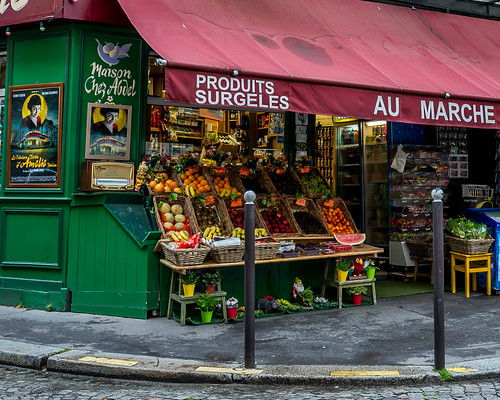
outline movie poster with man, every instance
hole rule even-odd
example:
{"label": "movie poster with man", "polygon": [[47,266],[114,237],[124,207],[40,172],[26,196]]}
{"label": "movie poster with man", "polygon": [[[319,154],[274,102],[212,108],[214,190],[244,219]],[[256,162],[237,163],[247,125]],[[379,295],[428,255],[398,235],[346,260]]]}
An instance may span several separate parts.
{"label": "movie poster with man", "polygon": [[63,87],[62,83],[49,84],[18,86],[12,86],[9,90],[9,98],[8,125],[9,133],[7,187],[60,187],[61,153],[61,135]]}

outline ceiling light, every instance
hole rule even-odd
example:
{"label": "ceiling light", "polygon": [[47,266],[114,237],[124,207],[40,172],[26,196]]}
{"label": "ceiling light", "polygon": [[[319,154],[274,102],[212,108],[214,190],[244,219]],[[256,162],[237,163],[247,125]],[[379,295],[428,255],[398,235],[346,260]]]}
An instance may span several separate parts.
{"label": "ceiling light", "polygon": [[376,120],[374,121],[370,121],[366,122],[366,126],[373,126],[386,125],[387,123],[387,121],[383,120]]}

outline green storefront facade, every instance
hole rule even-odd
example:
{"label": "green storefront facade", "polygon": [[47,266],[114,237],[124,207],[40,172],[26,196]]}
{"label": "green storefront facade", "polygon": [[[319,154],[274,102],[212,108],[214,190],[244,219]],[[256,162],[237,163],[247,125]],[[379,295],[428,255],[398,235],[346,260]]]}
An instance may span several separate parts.
{"label": "green storefront facade", "polygon": [[[130,107],[129,145],[130,155],[126,161],[138,164],[144,155],[145,139],[149,47],[130,25],[117,3],[112,0],[67,1],[23,0],[25,7],[9,8],[0,19],[7,46],[7,64],[0,186],[0,304],[50,310],[80,312],[138,318],[166,315],[170,271],[160,268],[159,254],[153,251],[160,234],[150,212],[152,199],[137,192],[80,192],[81,163],[86,159],[87,132],[89,128],[89,104],[107,103]],[[10,107],[9,89],[14,94],[18,88],[32,92],[53,84],[59,85],[60,111],[55,110],[59,124],[55,184],[31,183],[28,178],[18,182],[13,179],[25,171],[14,156],[31,150],[10,148],[21,110]],[[257,296],[273,293],[288,296],[293,278],[299,274],[311,284],[319,285],[320,277],[308,263],[285,263],[278,265],[259,265],[256,278]],[[230,295],[243,296],[243,267],[227,268],[223,273],[223,286]],[[121,56],[110,52],[108,44],[121,48]],[[100,12],[95,12],[98,3]]]}

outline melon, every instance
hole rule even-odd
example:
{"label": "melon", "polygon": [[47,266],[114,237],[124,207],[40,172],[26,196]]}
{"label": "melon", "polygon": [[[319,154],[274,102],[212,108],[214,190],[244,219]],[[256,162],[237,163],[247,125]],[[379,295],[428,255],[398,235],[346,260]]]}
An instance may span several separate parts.
{"label": "melon", "polygon": [[357,245],[361,244],[365,241],[366,237],[366,235],[362,233],[358,233],[356,234],[334,234],[335,239],[340,243],[344,245]]}

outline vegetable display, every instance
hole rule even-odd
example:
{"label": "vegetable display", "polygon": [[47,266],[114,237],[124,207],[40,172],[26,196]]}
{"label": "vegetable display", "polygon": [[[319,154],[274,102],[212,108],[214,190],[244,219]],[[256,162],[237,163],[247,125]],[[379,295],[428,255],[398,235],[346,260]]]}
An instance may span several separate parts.
{"label": "vegetable display", "polygon": [[464,217],[454,218],[450,218],[446,224],[445,229],[453,236],[463,239],[485,239],[488,234],[487,229],[485,224],[475,222]]}

